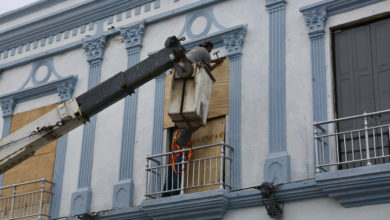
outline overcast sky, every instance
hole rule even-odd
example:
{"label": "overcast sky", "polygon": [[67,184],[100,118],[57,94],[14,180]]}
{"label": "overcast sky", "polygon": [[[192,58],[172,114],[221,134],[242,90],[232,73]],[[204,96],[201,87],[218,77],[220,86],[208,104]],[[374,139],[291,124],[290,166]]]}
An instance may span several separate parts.
{"label": "overcast sky", "polygon": [[3,14],[9,11],[17,9],[32,3],[39,1],[40,0],[0,0],[0,14]]}

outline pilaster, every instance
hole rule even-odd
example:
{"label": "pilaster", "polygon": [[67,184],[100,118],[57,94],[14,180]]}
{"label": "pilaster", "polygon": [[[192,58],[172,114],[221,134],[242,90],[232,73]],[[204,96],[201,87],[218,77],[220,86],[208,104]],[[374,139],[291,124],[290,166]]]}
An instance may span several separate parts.
{"label": "pilaster", "polygon": [[285,45],[285,10],[286,0],[267,0],[266,6],[270,17],[269,34],[270,45],[269,50],[269,132],[269,154],[265,162],[264,177],[265,181],[277,183],[287,183],[290,179],[290,157],[287,152],[286,137],[286,88]]}
{"label": "pilaster", "polygon": [[[77,191],[72,194],[71,205],[71,215],[75,215],[87,213],[89,212],[92,193],[90,189],[91,181],[91,177],[93,158],[93,152],[95,136],[96,120],[96,116],[90,117],[90,122],[85,125],[83,129],[83,133],[82,144],[79,173],[78,180]],[[105,45],[105,36],[100,37],[88,39],[83,45],[82,47],[85,51],[87,55],[87,60],[90,65],[89,71],[88,86],[88,90],[95,86],[100,82],[101,68],[104,53]]]}
{"label": "pilaster", "polygon": [[[134,188],[133,179],[133,160],[135,137],[137,107],[138,90],[136,90],[134,94],[125,98],[124,118],[122,132],[122,139],[121,152],[119,176],[117,184],[114,185],[113,194],[113,208],[125,208],[133,205],[133,194]],[[121,28],[121,34],[125,42],[128,56],[128,68],[129,68],[140,62],[140,53],[145,26],[144,22],[129,27]]]}
{"label": "pilaster", "polygon": [[237,32],[227,35],[223,37],[223,42],[227,52],[227,56],[230,62],[229,73],[229,106],[228,129],[228,136],[227,140],[228,144],[234,147],[234,158],[232,164],[232,185],[234,189],[240,188],[241,184],[241,116],[241,65],[242,49],[243,45],[246,35],[246,29],[242,29]]}

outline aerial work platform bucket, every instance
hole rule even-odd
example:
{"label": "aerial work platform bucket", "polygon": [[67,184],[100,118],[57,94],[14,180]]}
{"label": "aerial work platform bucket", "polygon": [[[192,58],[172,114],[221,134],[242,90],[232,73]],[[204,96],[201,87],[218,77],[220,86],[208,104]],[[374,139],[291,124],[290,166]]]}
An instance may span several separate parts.
{"label": "aerial work platform bucket", "polygon": [[170,98],[168,109],[168,114],[177,127],[182,128],[186,128],[190,127],[194,128],[198,128],[206,124],[212,89],[213,84],[215,80],[206,66],[200,63],[194,63],[193,66],[194,71],[192,75],[181,79],[176,71],[174,71],[172,79]]}

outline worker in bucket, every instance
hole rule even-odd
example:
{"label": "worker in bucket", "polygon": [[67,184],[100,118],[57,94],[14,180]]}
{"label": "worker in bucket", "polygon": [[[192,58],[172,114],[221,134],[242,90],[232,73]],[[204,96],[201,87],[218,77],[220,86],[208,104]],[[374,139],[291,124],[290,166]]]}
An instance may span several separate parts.
{"label": "worker in bucket", "polygon": [[[225,58],[226,57],[219,58],[212,60],[211,59],[210,53],[213,49],[213,44],[209,41],[207,41],[194,48],[186,54],[186,56],[191,62],[195,63],[197,62],[206,64],[210,70],[211,70],[215,69],[218,65],[222,63]],[[210,64],[213,63],[213,65]]]}

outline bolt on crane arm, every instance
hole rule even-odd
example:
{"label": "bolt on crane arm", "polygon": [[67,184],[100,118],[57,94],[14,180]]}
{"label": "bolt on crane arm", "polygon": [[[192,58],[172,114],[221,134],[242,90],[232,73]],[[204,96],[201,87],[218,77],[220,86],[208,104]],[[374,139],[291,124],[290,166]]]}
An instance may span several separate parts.
{"label": "bolt on crane arm", "polygon": [[90,117],[94,115],[132,93],[139,87],[173,67],[180,71],[186,76],[185,71],[192,71],[183,67],[192,66],[187,62],[191,62],[185,57],[185,50],[176,37],[169,37],[165,43],[165,48],[147,58],[141,62],[126,70],[117,74],[77,97],[60,104],[52,110],[39,118],[0,140],[0,174],[4,172],[33,155],[35,151],[88,121]]}

